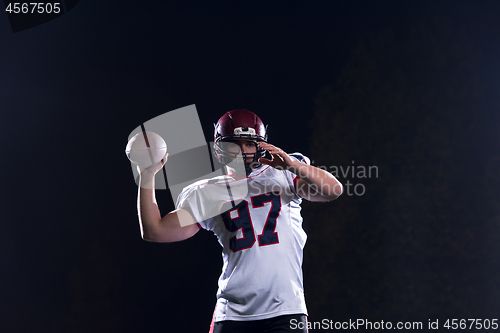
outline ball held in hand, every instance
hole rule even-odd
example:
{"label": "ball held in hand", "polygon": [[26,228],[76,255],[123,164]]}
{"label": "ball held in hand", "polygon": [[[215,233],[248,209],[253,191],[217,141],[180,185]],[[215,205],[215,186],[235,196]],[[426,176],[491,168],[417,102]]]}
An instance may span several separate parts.
{"label": "ball held in hand", "polygon": [[166,143],[161,136],[153,132],[145,131],[147,132],[141,132],[132,137],[127,144],[125,152],[131,162],[138,165],[142,168],[147,168],[160,162],[167,152],[167,147]]}

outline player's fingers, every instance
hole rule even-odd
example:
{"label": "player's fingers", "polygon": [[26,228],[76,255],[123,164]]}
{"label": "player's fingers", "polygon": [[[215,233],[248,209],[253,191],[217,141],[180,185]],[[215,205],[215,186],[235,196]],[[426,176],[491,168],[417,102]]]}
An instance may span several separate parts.
{"label": "player's fingers", "polygon": [[158,163],[145,168],[141,168],[138,164],[137,168],[139,172],[139,173],[146,172],[153,174],[155,174],[160,170],[162,169],[166,162],[168,158],[168,153],[165,154],[165,155]]}
{"label": "player's fingers", "polygon": [[283,157],[284,152],[275,150],[273,151],[268,151],[271,155],[278,158],[282,160],[284,159],[284,155]]}
{"label": "player's fingers", "polygon": [[282,150],[280,149],[279,149],[275,151],[275,154],[278,155],[282,156],[282,155],[286,153]]}
{"label": "player's fingers", "polygon": [[259,157],[258,162],[262,164],[271,165],[271,163],[274,161],[264,158],[260,158]]}
{"label": "player's fingers", "polygon": [[163,158],[161,161],[156,164],[149,167],[148,169],[154,170],[157,171],[162,168],[166,161]]}
{"label": "player's fingers", "polygon": [[274,154],[272,154],[274,157],[282,162],[284,161],[284,158],[278,153]]}
{"label": "player's fingers", "polygon": [[164,157],[162,158],[161,163],[162,161],[162,166],[166,163],[168,159],[168,155],[170,154],[166,153]]}
{"label": "player's fingers", "polygon": [[268,143],[264,142],[258,142],[258,146],[263,149],[266,150],[276,148],[276,147]]}
{"label": "player's fingers", "polygon": [[267,151],[271,154],[276,155],[280,153],[280,151],[276,149],[267,149]]}

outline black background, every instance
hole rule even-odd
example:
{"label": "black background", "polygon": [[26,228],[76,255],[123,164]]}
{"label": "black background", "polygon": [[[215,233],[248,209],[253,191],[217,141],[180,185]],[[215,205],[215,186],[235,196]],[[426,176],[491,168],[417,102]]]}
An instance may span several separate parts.
{"label": "black background", "polygon": [[[311,321],[365,319],[376,321],[421,321],[425,328],[429,320],[499,318],[500,216],[498,206],[498,152],[500,52],[499,2],[495,1],[375,1],[273,2],[265,4],[254,2],[86,1],[53,21],[13,34],[6,15],[0,15],[0,84],[2,153],[0,259],[1,267],[0,302],[1,324],[3,332],[208,332],[221,266],[220,248],[214,236],[203,231],[187,241],[173,244],[157,244],[141,241],[136,209],[137,189],[124,150],[130,131],[149,119],[187,105],[196,104],[207,141],[212,140],[213,122],[230,109],[245,108],[256,112],[269,127],[269,142],[291,152],[300,151],[321,166],[378,165],[378,177],[349,180],[366,186],[364,196],[344,195],[335,202],[324,204],[304,203],[304,227],[309,236],[304,255],[305,290]],[[163,214],[174,208],[167,190],[157,194]],[[338,177],[344,184],[349,177]]]}

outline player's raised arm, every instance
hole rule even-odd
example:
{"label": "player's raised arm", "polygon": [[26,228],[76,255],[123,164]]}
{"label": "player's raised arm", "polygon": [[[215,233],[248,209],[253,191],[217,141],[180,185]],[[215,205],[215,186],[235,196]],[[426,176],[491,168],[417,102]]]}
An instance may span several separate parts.
{"label": "player's raised arm", "polygon": [[264,158],[260,158],[258,162],[272,166],[279,169],[291,171],[299,177],[295,184],[295,188],[298,194],[303,198],[312,201],[329,201],[334,200],[340,196],[343,190],[342,184],[330,173],[325,170],[303,163],[297,160],[293,160],[288,154],[279,148],[265,142],[259,142],[259,147],[269,152],[271,156],[271,160]]}
{"label": "player's raised arm", "polygon": [[[156,201],[154,186],[154,176],[163,166],[167,159],[168,155],[167,153],[161,162],[144,170],[139,169],[140,177],[137,206],[142,238],[147,241],[160,242],[174,242],[184,240],[192,236],[198,232],[199,228],[190,213],[182,209],[178,209],[170,212],[162,218]],[[182,220],[185,226],[181,226],[180,220]]]}

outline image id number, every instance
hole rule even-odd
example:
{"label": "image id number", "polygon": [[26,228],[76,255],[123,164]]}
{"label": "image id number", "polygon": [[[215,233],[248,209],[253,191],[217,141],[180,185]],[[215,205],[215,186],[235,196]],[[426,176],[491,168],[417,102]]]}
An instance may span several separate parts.
{"label": "image id number", "polygon": [[451,319],[453,320],[448,319],[444,325],[445,328],[450,329],[498,329],[498,324],[497,319],[491,319],[493,320],[485,319],[460,319],[462,320],[455,319]]}
{"label": "image id number", "polygon": [[37,13],[41,14],[45,13],[49,14],[54,13],[56,14],[61,12],[60,3],[9,3],[6,9],[7,12],[16,14],[21,13],[25,14],[30,13],[32,14]]}

